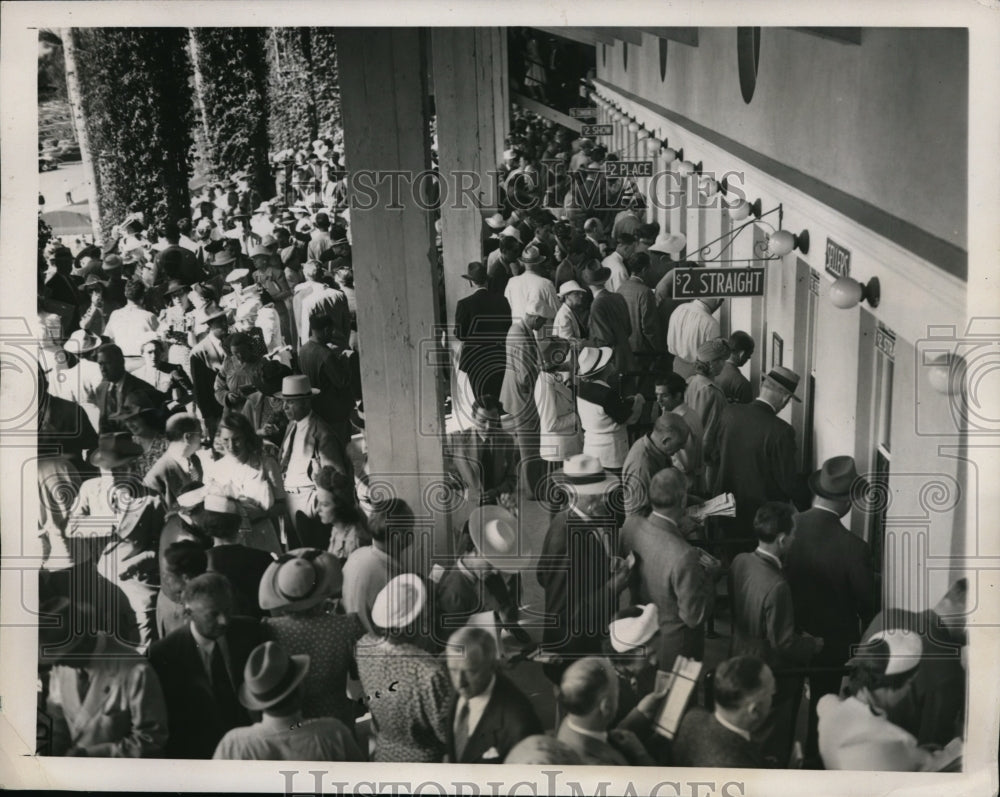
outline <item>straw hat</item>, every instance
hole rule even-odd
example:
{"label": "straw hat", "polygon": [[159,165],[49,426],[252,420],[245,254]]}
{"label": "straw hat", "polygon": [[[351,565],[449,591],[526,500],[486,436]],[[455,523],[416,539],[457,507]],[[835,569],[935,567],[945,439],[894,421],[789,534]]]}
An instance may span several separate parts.
{"label": "straw hat", "polygon": [[291,551],[269,565],[260,581],[258,599],[262,610],[302,611],[317,605],[327,598],[339,595],[343,582],[341,564],[333,554],[316,549],[300,548]]}
{"label": "straw hat", "polygon": [[585,347],[579,353],[578,360],[579,376],[585,377],[598,372],[606,366],[612,359],[614,352],[610,347],[592,348],[594,347]]}
{"label": "straw hat", "polygon": [[658,235],[654,244],[650,246],[648,251],[651,251],[676,256],[686,247],[686,237],[682,234],[677,234],[665,232]]}
{"label": "straw hat", "polygon": [[789,394],[793,400],[801,402],[801,399],[794,394],[800,380],[799,375],[790,369],[782,366],[775,366],[769,371],[765,377],[765,381],[772,386],[780,389]]}
{"label": "straw hat", "polygon": [[79,329],[72,333],[63,345],[64,350],[72,354],[78,355],[87,353],[100,347],[102,344],[100,337],[96,336],[85,330]]}
{"label": "straw hat", "polygon": [[634,650],[648,642],[657,632],[659,628],[658,611],[655,604],[651,603],[644,606],[638,606],[643,611],[639,616],[627,617],[612,621],[609,626],[610,641],[613,648],[616,652],[623,653]]}
{"label": "straw hat", "polygon": [[517,520],[511,512],[503,507],[495,505],[486,505],[475,508],[469,518],[469,533],[476,551],[491,565],[498,570],[505,572],[515,572],[519,570],[525,559],[530,557],[530,551],[519,545],[519,538]]}
{"label": "straw hat", "polygon": [[281,392],[274,394],[274,397],[284,399],[294,399],[305,398],[319,394],[319,389],[311,387],[308,376],[304,375],[292,375],[285,377],[282,381]]}
{"label": "straw hat", "polygon": [[390,631],[402,630],[415,621],[425,606],[427,599],[427,591],[422,579],[414,573],[405,573],[394,578],[380,591],[374,602],[371,613],[373,623],[383,629]]}
{"label": "straw hat", "polygon": [[613,475],[607,474],[598,458],[585,454],[576,454],[564,460],[563,470],[553,474],[553,480],[557,483],[570,488],[577,494],[583,495],[602,494],[610,487],[619,483],[619,479]]}

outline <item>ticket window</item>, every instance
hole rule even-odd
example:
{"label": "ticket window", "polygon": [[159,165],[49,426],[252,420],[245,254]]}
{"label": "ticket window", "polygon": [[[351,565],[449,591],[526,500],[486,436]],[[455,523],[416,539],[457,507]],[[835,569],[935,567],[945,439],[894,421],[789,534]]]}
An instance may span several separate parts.
{"label": "ticket window", "polygon": [[[770,345],[766,320],[766,296],[758,296],[750,299],[750,333],[756,344],[755,356],[751,360],[750,382],[755,396],[759,394],[762,377],[772,365],[772,352],[768,350]],[[757,225],[753,225],[753,243],[750,257],[756,258],[749,265],[767,269],[769,263],[759,259],[759,254],[766,251],[766,233]],[[765,280],[773,279],[773,276],[765,271]],[[739,325],[734,318],[733,328],[746,328]]]}
{"label": "ticket window", "polygon": [[805,296],[796,302],[795,327],[796,352],[794,366],[802,376],[800,391],[801,404],[793,404],[793,421],[800,444],[800,469],[804,472],[812,472],[818,467],[815,461],[815,449],[814,416],[816,381],[816,331],[820,282],[820,275],[810,268],[806,262],[800,259],[797,263],[797,298],[804,292]]}
{"label": "ticket window", "polygon": [[[894,387],[894,352],[896,337],[892,330],[875,320],[869,312],[862,312],[863,346],[869,350],[860,358],[859,391],[867,374],[870,379],[865,389],[870,399],[866,402],[859,402],[859,434],[857,465],[862,474],[867,471],[869,480],[878,491],[887,491],[891,468],[892,403]],[[877,501],[870,513],[852,513],[851,529],[869,541],[877,573],[882,571],[886,522],[885,501]]]}

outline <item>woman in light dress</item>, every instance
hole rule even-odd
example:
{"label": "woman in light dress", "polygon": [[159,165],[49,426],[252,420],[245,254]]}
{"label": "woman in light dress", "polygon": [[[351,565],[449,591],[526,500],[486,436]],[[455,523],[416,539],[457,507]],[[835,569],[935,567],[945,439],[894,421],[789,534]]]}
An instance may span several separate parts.
{"label": "woman in light dress", "polygon": [[282,515],[285,496],[280,468],[274,456],[266,452],[250,421],[244,415],[234,412],[227,412],[218,425],[217,439],[222,455],[220,459],[204,464],[205,485],[209,492],[233,498],[240,504],[243,520],[240,531],[240,543],[279,555],[282,550],[279,537],[279,519]]}

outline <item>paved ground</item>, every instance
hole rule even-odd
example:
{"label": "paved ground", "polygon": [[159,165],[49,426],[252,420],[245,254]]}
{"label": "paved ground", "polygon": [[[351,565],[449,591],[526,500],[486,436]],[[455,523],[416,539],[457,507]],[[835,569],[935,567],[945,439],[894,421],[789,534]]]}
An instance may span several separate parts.
{"label": "paved ground", "polygon": [[[40,207],[42,212],[48,212],[64,208],[68,205],[82,202],[87,200],[85,185],[84,172],[82,162],[62,164],[55,170],[39,173],[39,191],[46,201],[45,205]],[[66,200],[67,191],[72,195],[72,202]],[[87,212],[85,208],[82,212]]]}

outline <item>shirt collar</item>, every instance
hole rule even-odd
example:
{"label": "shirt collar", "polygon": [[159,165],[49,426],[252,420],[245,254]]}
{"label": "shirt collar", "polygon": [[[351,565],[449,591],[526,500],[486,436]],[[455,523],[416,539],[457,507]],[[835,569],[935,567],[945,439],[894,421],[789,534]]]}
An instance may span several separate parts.
{"label": "shirt collar", "polygon": [[713,715],[722,726],[735,733],[747,741],[751,741],[751,734],[746,730],[734,725],[726,720],[717,710]]}
{"label": "shirt collar", "polygon": [[312,411],[303,418],[297,421],[296,422],[297,431],[303,431],[308,425],[312,415]]}
{"label": "shirt collar", "polygon": [[272,729],[286,730],[298,726],[303,720],[301,712],[291,716],[276,716],[270,715],[264,712],[258,724],[265,728]]}
{"label": "shirt collar", "polygon": [[461,574],[467,579],[474,582],[477,580],[477,575],[470,570],[469,569],[464,562],[464,560],[461,556],[456,562],[456,567]]}
{"label": "shirt collar", "polygon": [[464,700],[471,708],[480,706],[485,707],[491,698],[496,682],[496,675],[491,676],[491,680],[487,687],[482,692],[471,698],[466,698],[460,697],[458,703],[459,708]]}
{"label": "shirt collar", "polygon": [[839,520],[841,516],[837,512],[832,509],[828,507],[818,505],[814,505],[812,508],[827,512],[835,516]]}
{"label": "shirt collar", "polygon": [[777,407],[776,407],[764,398],[759,395],[756,400],[764,404],[772,409],[777,416],[779,411]]}
{"label": "shirt collar", "polygon": [[580,734],[607,743],[608,736],[606,731],[596,731],[583,728],[576,724],[571,717],[567,717],[565,721],[571,729]]}
{"label": "shirt collar", "polygon": [[780,558],[758,546],[755,553],[765,559],[771,561],[780,571],[782,568],[782,564]]}
{"label": "shirt collar", "polygon": [[655,516],[664,520],[671,524],[673,527],[679,531],[679,526],[677,522],[671,518],[665,515],[654,510],[651,509],[650,516]]}

